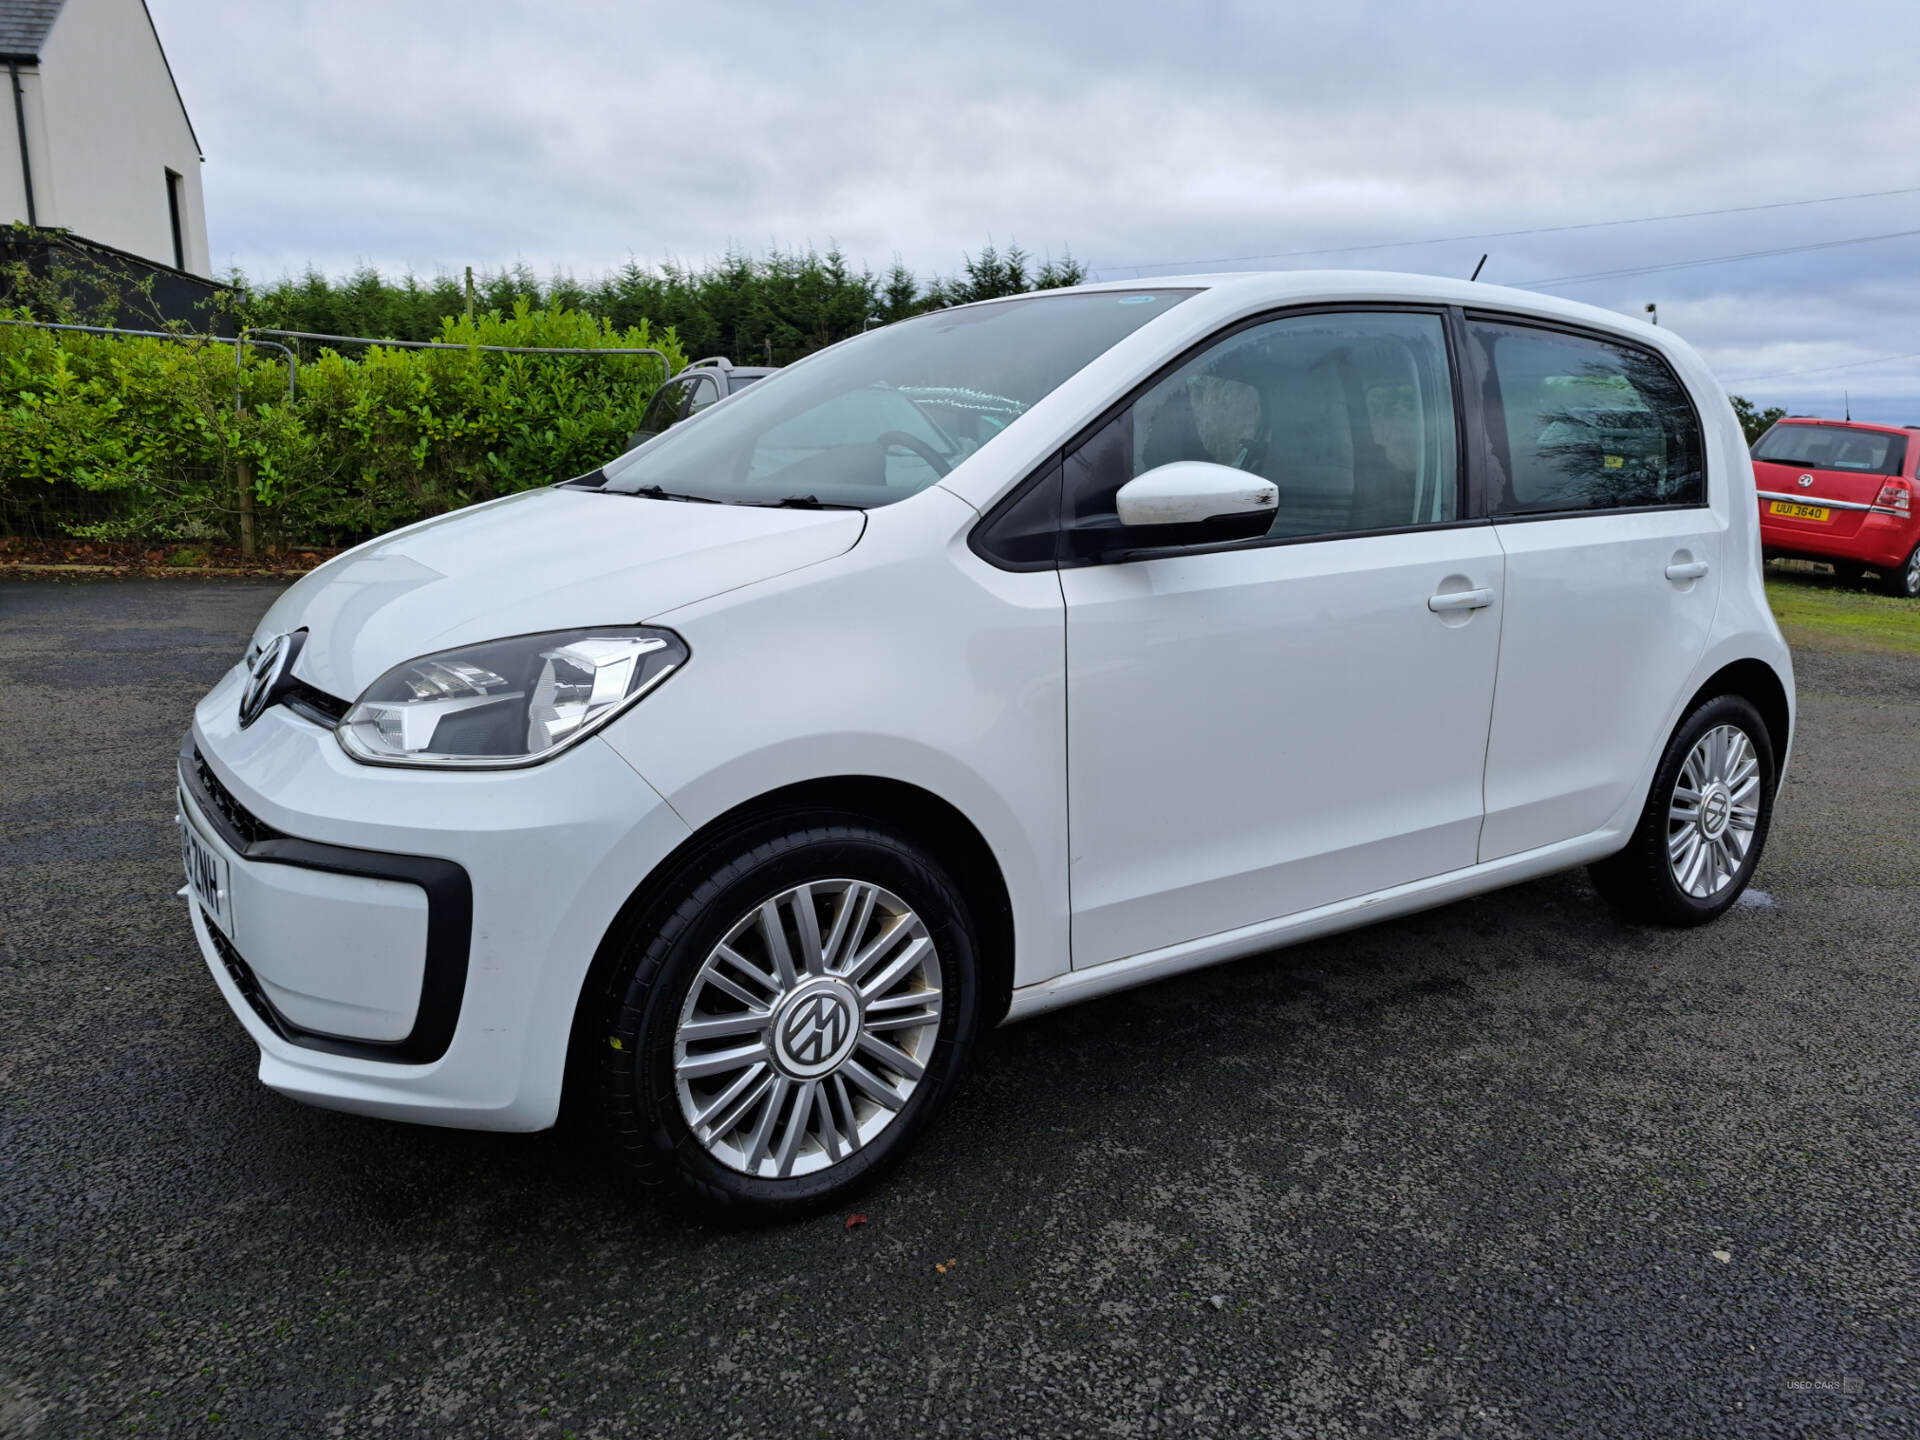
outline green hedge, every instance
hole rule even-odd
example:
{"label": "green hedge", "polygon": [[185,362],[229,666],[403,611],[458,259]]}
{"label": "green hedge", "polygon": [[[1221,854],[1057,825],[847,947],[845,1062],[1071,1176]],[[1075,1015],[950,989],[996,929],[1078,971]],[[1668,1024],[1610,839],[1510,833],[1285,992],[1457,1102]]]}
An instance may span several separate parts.
{"label": "green hedge", "polygon": [[[248,508],[260,548],[345,543],[477,501],[585,473],[621,451],[662,374],[651,356],[533,356],[378,348],[323,353],[299,366],[297,399],[288,403],[286,364],[250,347],[241,366],[232,345],[100,337],[0,326],[0,523],[14,533],[116,540],[238,542]],[[680,369],[687,361],[674,331],[654,332],[644,321],[623,331],[579,311],[532,308],[522,300],[511,314],[445,320],[439,338],[454,344],[659,349]]]}
{"label": "green hedge", "polygon": [[[990,244],[964,257],[960,272],[922,281],[897,260],[882,273],[856,263],[836,249],[777,249],[758,256],[732,252],[708,264],[647,266],[634,262],[586,280],[558,274],[543,282],[525,265],[475,274],[476,308],[509,313],[524,299],[534,307],[579,310],[624,327],[646,318],[657,326],[672,325],[691,355],[726,354],[736,363],[789,363],[821,347],[864,332],[875,320],[888,323],[955,304],[1081,283],[1089,272],[1071,257],[1036,259],[1015,244],[1002,249]],[[366,266],[350,275],[330,278],[316,271],[254,286],[238,275],[237,310],[254,326],[420,340],[435,338],[443,317],[466,310],[462,281],[448,272],[426,279],[407,273],[394,279]]]}

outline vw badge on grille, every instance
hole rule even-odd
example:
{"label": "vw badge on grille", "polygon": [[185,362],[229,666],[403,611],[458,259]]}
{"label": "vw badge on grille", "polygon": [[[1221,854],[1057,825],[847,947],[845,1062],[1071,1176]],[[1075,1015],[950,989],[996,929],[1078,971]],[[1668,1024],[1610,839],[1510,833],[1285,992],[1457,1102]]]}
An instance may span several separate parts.
{"label": "vw badge on grille", "polygon": [[239,718],[242,729],[251,725],[274,701],[288,677],[294,659],[298,653],[305,636],[304,630],[280,635],[266,645],[252,663],[239,705]]}

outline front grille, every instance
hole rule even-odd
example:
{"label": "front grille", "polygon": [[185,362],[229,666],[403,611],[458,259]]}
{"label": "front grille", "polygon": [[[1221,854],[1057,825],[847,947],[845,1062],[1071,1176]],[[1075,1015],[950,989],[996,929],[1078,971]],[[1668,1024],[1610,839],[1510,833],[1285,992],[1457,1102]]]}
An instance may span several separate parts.
{"label": "front grille", "polygon": [[316,688],[294,677],[290,677],[281,690],[280,702],[305,718],[330,729],[336,727],[351,707],[349,703]]}
{"label": "front grille", "polygon": [[283,838],[282,834],[257,818],[238,801],[213,772],[196,746],[191,755],[202,799],[211,804],[232,831],[249,847],[263,840]]}
{"label": "front grille", "polygon": [[234,984],[255,1014],[275,1033],[286,1039],[286,1032],[276,1013],[266,999],[251,969],[226,937],[209,922],[207,928],[216,950]]}

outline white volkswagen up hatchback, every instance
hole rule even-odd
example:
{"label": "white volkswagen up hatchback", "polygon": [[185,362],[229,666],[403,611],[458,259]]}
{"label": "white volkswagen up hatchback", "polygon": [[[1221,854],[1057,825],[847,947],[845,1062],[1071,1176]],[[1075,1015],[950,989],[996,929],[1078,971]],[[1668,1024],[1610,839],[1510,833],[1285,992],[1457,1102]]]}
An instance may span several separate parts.
{"label": "white volkswagen up hatchback", "polygon": [[1080,288],[950,309],[860,336],[794,365],[581,479],[416,525],[328,562],[272,605],[247,655],[200,704],[179,760],[179,803],[194,928],[217,984],[261,1051],[260,1080],[300,1100],[400,1119],[516,1131],[553,1124],[565,1086],[596,1107],[633,1170],[748,1215],[826,1204],[899,1157],[951,1092],[982,1026],[1585,863],[1611,900],[1657,923],[1710,921],[1741,893],[1760,855],[1794,720],[1790,660],[1763,598],[1752,472],[1735,415],[1696,354],[1668,331],[1538,295],[1406,275],[1282,273]]}

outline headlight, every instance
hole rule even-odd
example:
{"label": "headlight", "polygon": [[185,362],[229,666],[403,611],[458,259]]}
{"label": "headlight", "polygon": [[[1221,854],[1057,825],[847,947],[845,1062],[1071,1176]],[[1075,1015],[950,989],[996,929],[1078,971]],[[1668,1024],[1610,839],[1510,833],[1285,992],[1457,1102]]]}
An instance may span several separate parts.
{"label": "headlight", "polygon": [[453,768],[496,768],[536,763],[560,752],[607,723],[682,665],[690,653],[682,640],[670,631],[648,627],[600,627],[509,638],[422,657],[395,667],[372,684],[341,721],[335,733],[349,755],[362,762]]}

